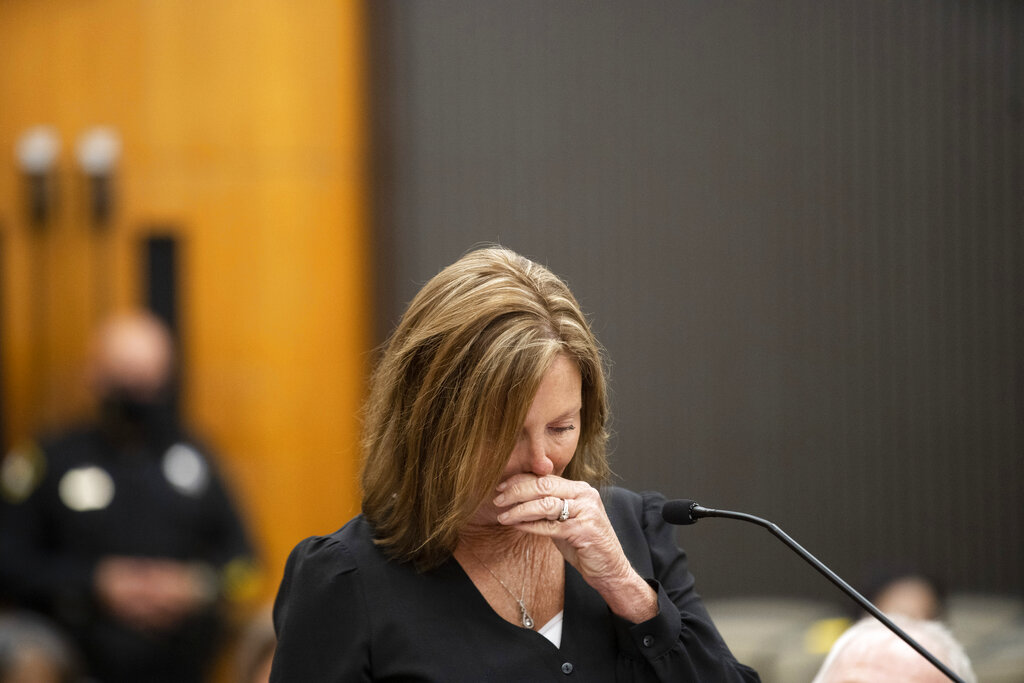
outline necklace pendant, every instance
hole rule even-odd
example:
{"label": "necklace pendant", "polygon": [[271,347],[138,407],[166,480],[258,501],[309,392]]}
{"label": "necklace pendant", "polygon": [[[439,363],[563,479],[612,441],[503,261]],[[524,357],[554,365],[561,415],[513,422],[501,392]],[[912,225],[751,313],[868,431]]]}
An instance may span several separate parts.
{"label": "necklace pendant", "polygon": [[534,621],[527,611],[525,606],[522,601],[517,601],[519,605],[521,612],[521,619],[523,627],[532,630],[534,626]]}

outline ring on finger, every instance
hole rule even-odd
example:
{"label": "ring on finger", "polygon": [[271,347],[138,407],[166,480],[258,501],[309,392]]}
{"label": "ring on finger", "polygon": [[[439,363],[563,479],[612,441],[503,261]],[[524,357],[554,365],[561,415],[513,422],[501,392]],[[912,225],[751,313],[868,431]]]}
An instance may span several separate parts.
{"label": "ring on finger", "polygon": [[562,522],[566,521],[569,517],[569,501],[566,499],[562,499],[562,507],[561,512],[558,517],[556,521]]}

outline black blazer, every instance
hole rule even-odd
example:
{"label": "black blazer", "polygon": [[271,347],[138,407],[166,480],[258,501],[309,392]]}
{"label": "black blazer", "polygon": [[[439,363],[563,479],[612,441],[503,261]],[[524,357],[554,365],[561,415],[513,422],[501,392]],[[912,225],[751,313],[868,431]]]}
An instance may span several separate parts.
{"label": "black blazer", "polygon": [[565,567],[565,594],[561,646],[557,648],[541,634],[510,624],[495,613],[453,557],[430,572],[418,573],[409,565],[391,561],[374,545],[370,524],[361,514],[332,535],[305,539],[291,552],[273,613],[279,640],[271,676],[272,683],[311,681],[699,681],[704,683],[760,680],[754,671],[737,663],[722,640],[694,589],[694,579],[686,568],[685,554],[676,546],[672,529],[661,520],[662,497],[657,494],[639,494],[611,487],[602,493],[606,509],[626,554],[636,569],[658,592],[659,614],[649,621],[635,625],[612,614],[602,599],[568,563]]}

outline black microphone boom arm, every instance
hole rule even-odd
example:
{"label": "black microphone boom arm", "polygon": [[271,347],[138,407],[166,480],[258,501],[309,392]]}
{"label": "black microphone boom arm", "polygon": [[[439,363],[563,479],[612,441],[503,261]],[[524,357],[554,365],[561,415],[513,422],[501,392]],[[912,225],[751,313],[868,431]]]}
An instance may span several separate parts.
{"label": "black microphone boom arm", "polygon": [[[678,524],[691,524],[704,517],[720,517],[749,522],[765,528],[782,541],[830,581],[854,600],[863,608],[914,649],[951,680],[960,683],[965,682],[935,656],[906,633],[873,604],[772,522],[750,514],[739,512],[706,508],[692,501],[669,501],[663,514],[668,522]],[[682,506],[687,506],[688,517],[683,510]]]}

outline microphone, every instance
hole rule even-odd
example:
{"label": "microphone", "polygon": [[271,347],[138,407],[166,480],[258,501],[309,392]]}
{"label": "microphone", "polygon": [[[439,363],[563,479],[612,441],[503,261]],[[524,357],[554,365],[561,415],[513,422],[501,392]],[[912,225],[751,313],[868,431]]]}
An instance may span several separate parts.
{"label": "microphone", "polygon": [[698,519],[705,516],[702,513],[707,510],[692,500],[686,499],[669,500],[663,505],[662,514],[664,521],[674,525],[688,525],[696,523]]}
{"label": "microphone", "polygon": [[873,604],[772,522],[746,513],[706,508],[692,500],[685,499],[667,501],[662,508],[662,518],[668,523],[676,525],[690,525],[705,517],[720,517],[749,522],[766,528],[884,625],[914,649],[951,680],[960,683],[965,683],[942,662],[899,627]]}

